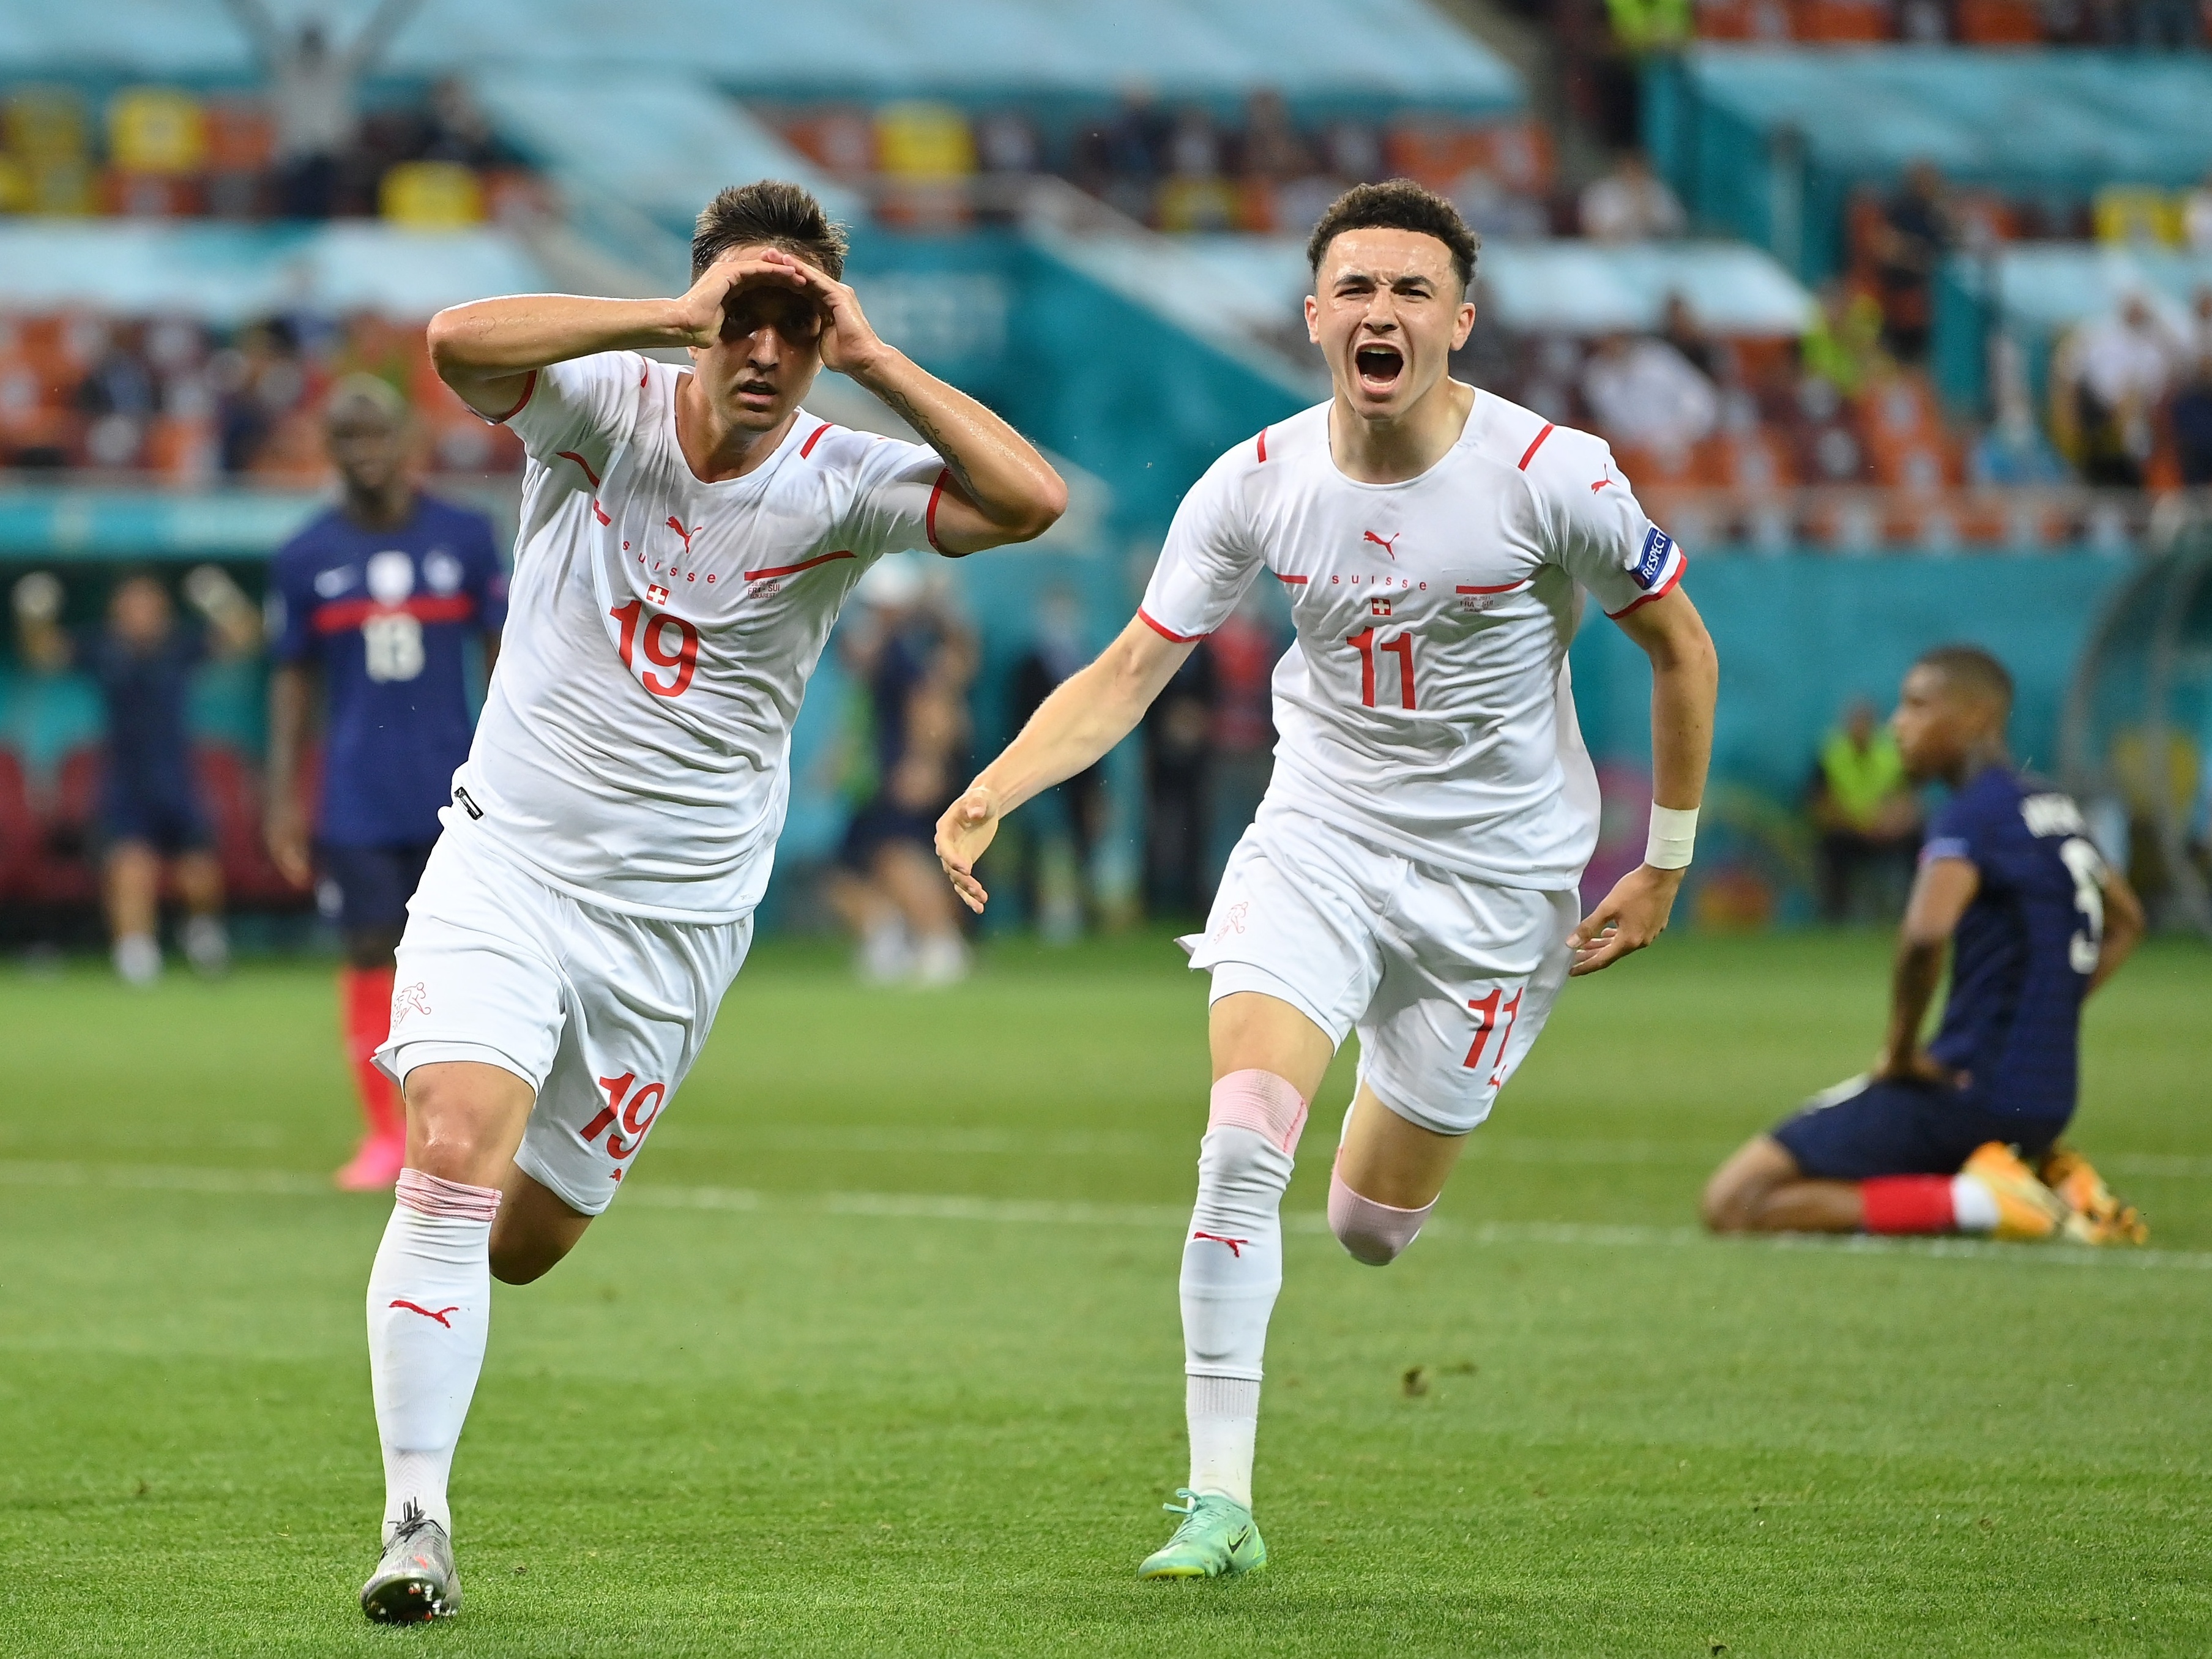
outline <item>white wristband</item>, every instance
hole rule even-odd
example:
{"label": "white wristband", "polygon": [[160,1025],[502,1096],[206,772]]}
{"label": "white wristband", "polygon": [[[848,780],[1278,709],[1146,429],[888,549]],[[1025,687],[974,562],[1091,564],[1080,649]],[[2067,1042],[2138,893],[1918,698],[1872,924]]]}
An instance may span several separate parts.
{"label": "white wristband", "polygon": [[1658,869],[1680,869],[1691,864],[1699,809],[1671,809],[1654,804],[1651,810],[1644,864]]}

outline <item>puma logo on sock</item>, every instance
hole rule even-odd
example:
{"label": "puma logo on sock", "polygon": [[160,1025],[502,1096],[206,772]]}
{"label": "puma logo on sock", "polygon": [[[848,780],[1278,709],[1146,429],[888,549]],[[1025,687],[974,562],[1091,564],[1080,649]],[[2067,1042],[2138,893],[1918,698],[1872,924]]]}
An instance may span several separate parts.
{"label": "puma logo on sock", "polygon": [[388,1304],[392,1309],[404,1309],[434,1320],[443,1327],[452,1328],[447,1315],[460,1310],[458,1304],[434,1311],[405,1299],[395,1299]]}
{"label": "puma logo on sock", "polygon": [[1192,1236],[1193,1241],[1204,1240],[1219,1243],[1231,1249],[1233,1255],[1241,1260],[1241,1247],[1251,1242],[1247,1238],[1232,1238],[1196,1230]]}

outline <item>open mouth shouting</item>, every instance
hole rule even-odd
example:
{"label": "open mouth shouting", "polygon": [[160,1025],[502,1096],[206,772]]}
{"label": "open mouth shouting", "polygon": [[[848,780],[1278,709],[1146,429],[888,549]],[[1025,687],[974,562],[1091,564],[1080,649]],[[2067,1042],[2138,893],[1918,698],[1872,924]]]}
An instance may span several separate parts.
{"label": "open mouth shouting", "polygon": [[1379,398],[1387,397],[1397,387],[1406,367],[1402,351],[1395,345],[1382,342],[1369,342],[1356,348],[1353,364],[1359,387],[1369,396]]}

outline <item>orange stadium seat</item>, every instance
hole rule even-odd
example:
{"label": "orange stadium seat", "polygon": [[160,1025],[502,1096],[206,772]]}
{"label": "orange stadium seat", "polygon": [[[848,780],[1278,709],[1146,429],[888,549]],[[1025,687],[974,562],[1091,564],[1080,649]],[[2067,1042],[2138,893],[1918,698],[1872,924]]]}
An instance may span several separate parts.
{"label": "orange stadium seat", "polygon": [[2016,46],[2040,45],[2042,39],[2041,8],[2035,0],[1957,0],[1954,19],[1955,35],[1962,44],[1983,46]]}
{"label": "orange stadium seat", "polygon": [[1878,41],[1891,39],[1894,33],[1894,16],[1887,0],[1793,0],[1793,37],[1800,41],[1838,44]]}

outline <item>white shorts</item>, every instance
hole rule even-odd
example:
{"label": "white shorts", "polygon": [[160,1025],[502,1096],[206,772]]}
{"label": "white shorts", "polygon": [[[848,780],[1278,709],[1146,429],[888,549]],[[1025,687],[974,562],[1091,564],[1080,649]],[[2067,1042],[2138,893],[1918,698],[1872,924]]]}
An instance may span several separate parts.
{"label": "white shorts", "polygon": [[1230,857],[1203,935],[1188,940],[1193,968],[1212,970],[1212,999],[1255,991],[1291,1003],[1339,1044],[1355,1029],[1360,1042],[1359,1077],[1387,1107],[1416,1125],[1445,1135],[1468,1133],[1488,1115],[1498,1091],[1534,1043],[1571,963],[1567,939],[1579,919],[1578,894],[1500,887],[1373,848],[1302,812],[1267,805]]}
{"label": "white shorts", "polygon": [[537,1094],[515,1160],[520,1168],[583,1214],[605,1211],[644,1139],[702,1048],[723,994],[742,964],[751,939],[752,920],[696,924],[638,917],[585,903],[544,884],[483,835],[449,828],[435,846],[412,901],[400,946],[390,1034],[375,1057],[400,1082],[417,1065],[465,1060],[495,1065],[528,1081]]}

